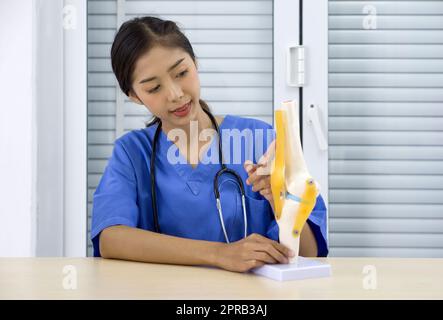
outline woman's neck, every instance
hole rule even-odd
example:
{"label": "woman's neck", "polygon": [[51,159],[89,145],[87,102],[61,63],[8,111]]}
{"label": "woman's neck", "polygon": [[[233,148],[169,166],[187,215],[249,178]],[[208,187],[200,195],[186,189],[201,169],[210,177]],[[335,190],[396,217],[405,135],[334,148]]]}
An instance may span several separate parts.
{"label": "woman's neck", "polygon": [[[210,118],[204,111],[200,106],[196,115],[193,119],[191,119],[186,125],[173,127],[166,123],[162,123],[162,129],[168,137],[169,132],[174,129],[178,129],[183,131],[187,135],[185,136],[189,138],[191,134],[195,134],[195,128],[199,129],[197,130],[199,135],[203,130],[211,128],[215,130],[215,129]],[[190,129],[193,128],[193,130]]]}
{"label": "woman's neck", "polygon": [[[177,146],[181,153],[194,168],[195,168],[200,161],[200,153],[208,148],[214,135],[216,130],[210,118],[203,109],[199,108],[199,111],[195,117],[184,127],[180,127],[172,128],[168,130],[168,126],[162,128],[167,135],[168,139],[172,141]],[[215,117],[216,122],[219,124],[223,121],[223,117]],[[211,130],[214,132],[205,132],[202,136],[201,134],[203,130]],[[179,135],[178,132],[172,129],[179,129]]]}

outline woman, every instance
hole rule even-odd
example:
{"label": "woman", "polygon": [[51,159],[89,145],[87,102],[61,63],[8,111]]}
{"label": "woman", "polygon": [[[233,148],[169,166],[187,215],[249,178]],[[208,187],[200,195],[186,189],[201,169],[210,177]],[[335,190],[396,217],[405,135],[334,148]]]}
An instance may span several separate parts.
{"label": "woman", "polygon": [[[244,272],[267,263],[286,263],[292,252],[278,242],[278,226],[274,218],[270,191],[269,176],[257,174],[257,156],[252,156],[245,149],[259,155],[257,145],[262,143],[267,148],[271,141],[262,132],[273,128],[264,122],[235,116],[213,117],[208,106],[200,97],[200,85],[194,52],[188,40],[172,21],[166,21],[152,17],[143,17],[124,22],[116,35],[111,50],[112,68],[122,91],[134,102],[148,109],[154,116],[154,120],[143,129],[132,131],[117,139],[113,151],[99,185],[94,194],[91,237],[94,248],[94,256],[146,262],[191,265],[210,265],[233,271]],[[323,200],[320,195],[313,212],[301,235],[300,254],[307,256],[327,256],[326,229],[326,210]],[[222,153],[227,167],[237,173],[244,185],[245,191],[246,219],[244,219],[238,183],[233,175],[221,175],[217,184],[220,192],[222,216],[218,213],[214,191],[214,178],[222,164],[209,161],[201,154],[211,154],[212,160],[219,149],[217,133],[208,134],[208,130],[218,129],[221,133],[223,149]],[[232,136],[225,137],[225,132],[247,132],[251,133],[238,144],[230,144]],[[151,170],[155,172],[155,195],[152,191]],[[210,142],[195,138],[205,132]],[[155,144],[154,166],[150,164]],[[152,205],[153,194],[156,198],[156,205]],[[154,137],[157,131],[157,139],[154,145]],[[153,218],[156,209],[158,218]],[[247,228],[246,238],[243,231]],[[237,161],[230,160],[237,157]]]}

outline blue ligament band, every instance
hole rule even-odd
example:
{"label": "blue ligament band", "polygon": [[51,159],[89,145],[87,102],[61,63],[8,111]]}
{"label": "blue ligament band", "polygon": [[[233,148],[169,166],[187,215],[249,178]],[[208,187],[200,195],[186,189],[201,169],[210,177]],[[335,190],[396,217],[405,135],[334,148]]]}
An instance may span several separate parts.
{"label": "blue ligament band", "polygon": [[300,197],[293,195],[288,192],[286,192],[286,194],[285,198],[288,199],[301,203],[309,204],[310,202],[307,201],[300,198]]}

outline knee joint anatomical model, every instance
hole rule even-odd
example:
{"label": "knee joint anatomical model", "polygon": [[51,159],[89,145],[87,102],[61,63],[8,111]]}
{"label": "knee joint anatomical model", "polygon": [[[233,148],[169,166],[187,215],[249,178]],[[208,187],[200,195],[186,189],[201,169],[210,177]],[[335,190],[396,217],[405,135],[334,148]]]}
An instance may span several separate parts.
{"label": "knee joint anatomical model", "polygon": [[276,133],[275,156],[271,169],[271,186],[274,203],[274,210],[279,229],[280,242],[295,252],[295,256],[290,261],[290,263],[295,263],[298,257],[300,242],[300,236],[303,228],[316,203],[316,199],[319,193],[319,186],[309,173],[304,159],[301,145],[299,125],[299,109],[295,101],[282,102],[282,108],[275,111],[275,127]]}

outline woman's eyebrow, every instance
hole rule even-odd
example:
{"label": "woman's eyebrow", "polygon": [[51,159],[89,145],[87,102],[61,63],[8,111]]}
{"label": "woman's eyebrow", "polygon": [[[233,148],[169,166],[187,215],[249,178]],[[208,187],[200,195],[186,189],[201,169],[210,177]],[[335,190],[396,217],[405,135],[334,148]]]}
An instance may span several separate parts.
{"label": "woman's eyebrow", "polygon": [[[168,70],[168,72],[170,71],[180,64],[185,58],[182,58],[180,59],[174,63],[175,64],[171,66]],[[147,82],[148,82],[157,78],[158,77],[150,77],[152,78],[147,78],[140,81],[139,84],[141,84]]]}

